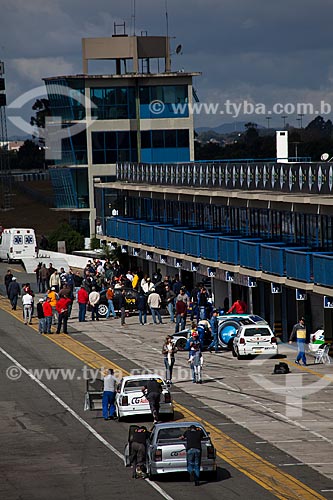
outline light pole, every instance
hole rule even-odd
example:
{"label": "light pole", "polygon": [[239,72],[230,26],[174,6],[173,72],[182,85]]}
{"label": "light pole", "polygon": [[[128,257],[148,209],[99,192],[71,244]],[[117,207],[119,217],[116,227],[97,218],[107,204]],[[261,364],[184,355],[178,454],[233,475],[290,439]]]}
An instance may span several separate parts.
{"label": "light pole", "polygon": [[302,129],[303,127],[302,123],[302,119],[304,115],[303,113],[300,113],[298,114],[299,118],[298,120],[300,124],[300,128]]}
{"label": "light pole", "polygon": [[266,117],[267,123],[267,127],[269,130],[270,126],[269,128],[269,123],[271,119],[271,117],[269,116]]}

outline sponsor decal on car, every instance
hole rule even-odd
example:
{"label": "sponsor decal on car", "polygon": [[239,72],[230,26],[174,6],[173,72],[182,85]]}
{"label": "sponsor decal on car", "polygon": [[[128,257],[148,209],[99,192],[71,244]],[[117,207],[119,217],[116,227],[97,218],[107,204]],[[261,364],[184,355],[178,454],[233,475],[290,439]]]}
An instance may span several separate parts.
{"label": "sponsor decal on car", "polygon": [[148,400],[144,397],[133,397],[131,401],[131,404],[135,405],[140,404],[144,404],[148,403]]}
{"label": "sponsor decal on car", "polygon": [[171,458],[172,457],[185,456],[186,454],[186,450],[184,449],[185,450],[178,451],[174,451],[170,453]]}

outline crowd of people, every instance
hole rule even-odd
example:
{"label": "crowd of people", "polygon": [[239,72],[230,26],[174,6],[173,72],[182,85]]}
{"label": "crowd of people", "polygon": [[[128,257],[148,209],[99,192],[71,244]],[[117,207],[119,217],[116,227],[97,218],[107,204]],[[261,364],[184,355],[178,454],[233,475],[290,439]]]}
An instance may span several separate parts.
{"label": "crowd of people", "polygon": [[[212,298],[203,283],[198,283],[191,291],[182,283],[178,274],[173,277],[167,276],[162,277],[160,269],[156,269],[151,277],[143,273],[140,269],[124,271],[117,263],[95,259],[89,260],[83,271],[73,271],[70,267],[67,271],[62,267],[56,270],[50,262],[47,268],[41,261],[35,269],[37,293],[45,295],[39,301],[36,307],[40,333],[52,334],[52,325],[56,325],[56,333],[68,333],[67,328],[68,319],[71,315],[74,299],[78,304],[78,322],[86,321],[87,312],[91,312],[91,321],[100,321],[99,309],[102,293],[107,307],[106,319],[120,317],[121,326],[125,326],[126,312],[130,302],[133,309],[137,310],[140,325],[146,326],[149,312],[153,324],[163,324],[162,311],[166,312],[170,322],[175,324],[175,333],[185,329],[187,320],[196,321],[196,325],[211,321],[213,326],[208,328],[206,323],[205,332],[210,331],[212,338],[210,349],[217,351],[217,328],[214,321],[214,310]],[[29,324],[34,313],[34,293],[29,283],[20,286],[12,272],[8,270],[4,279],[8,297],[14,311],[17,306],[18,298],[21,294],[25,323]],[[225,299],[223,311],[246,312],[246,304],[238,299],[229,309],[228,299]],[[200,341],[202,346],[203,336],[201,333]]]}

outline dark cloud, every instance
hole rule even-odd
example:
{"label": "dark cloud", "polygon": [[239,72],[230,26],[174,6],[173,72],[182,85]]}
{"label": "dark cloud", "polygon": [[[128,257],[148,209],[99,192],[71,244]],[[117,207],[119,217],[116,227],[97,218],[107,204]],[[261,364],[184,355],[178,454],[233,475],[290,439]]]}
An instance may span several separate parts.
{"label": "dark cloud", "polygon": [[[321,97],[331,99],[333,72],[331,38],[331,23],[333,11],[332,0],[298,0],[274,2],[262,0],[167,0],[169,28],[173,49],[181,42],[183,46],[183,55],[173,57],[173,68],[202,71],[203,75],[195,81],[200,97],[206,101],[219,101],[225,99],[248,99],[258,102],[264,102],[269,106],[278,101],[289,102],[312,100],[317,102]],[[42,76],[81,72],[81,37],[112,36],[114,23],[126,22],[128,34],[134,29],[133,0],[114,1],[98,0],[87,2],[80,0],[13,0],[2,5],[0,41],[0,58],[5,60],[7,70],[6,75],[9,100],[41,83]],[[136,14],[135,21],[136,33],[147,30],[149,34],[166,34],[165,0],[136,0]],[[200,115],[196,121],[201,125],[230,121],[229,117]]]}

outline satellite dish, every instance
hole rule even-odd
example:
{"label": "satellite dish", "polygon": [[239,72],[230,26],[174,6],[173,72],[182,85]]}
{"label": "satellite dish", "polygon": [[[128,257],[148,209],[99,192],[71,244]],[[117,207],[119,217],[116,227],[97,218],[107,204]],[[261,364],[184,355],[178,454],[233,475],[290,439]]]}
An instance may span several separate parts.
{"label": "satellite dish", "polygon": [[327,153],[323,153],[321,156],[321,160],[323,161],[327,161],[329,158],[329,154]]}
{"label": "satellite dish", "polygon": [[181,53],[182,51],[182,45],[180,44],[176,47],[176,51],[175,51],[177,55]]}

